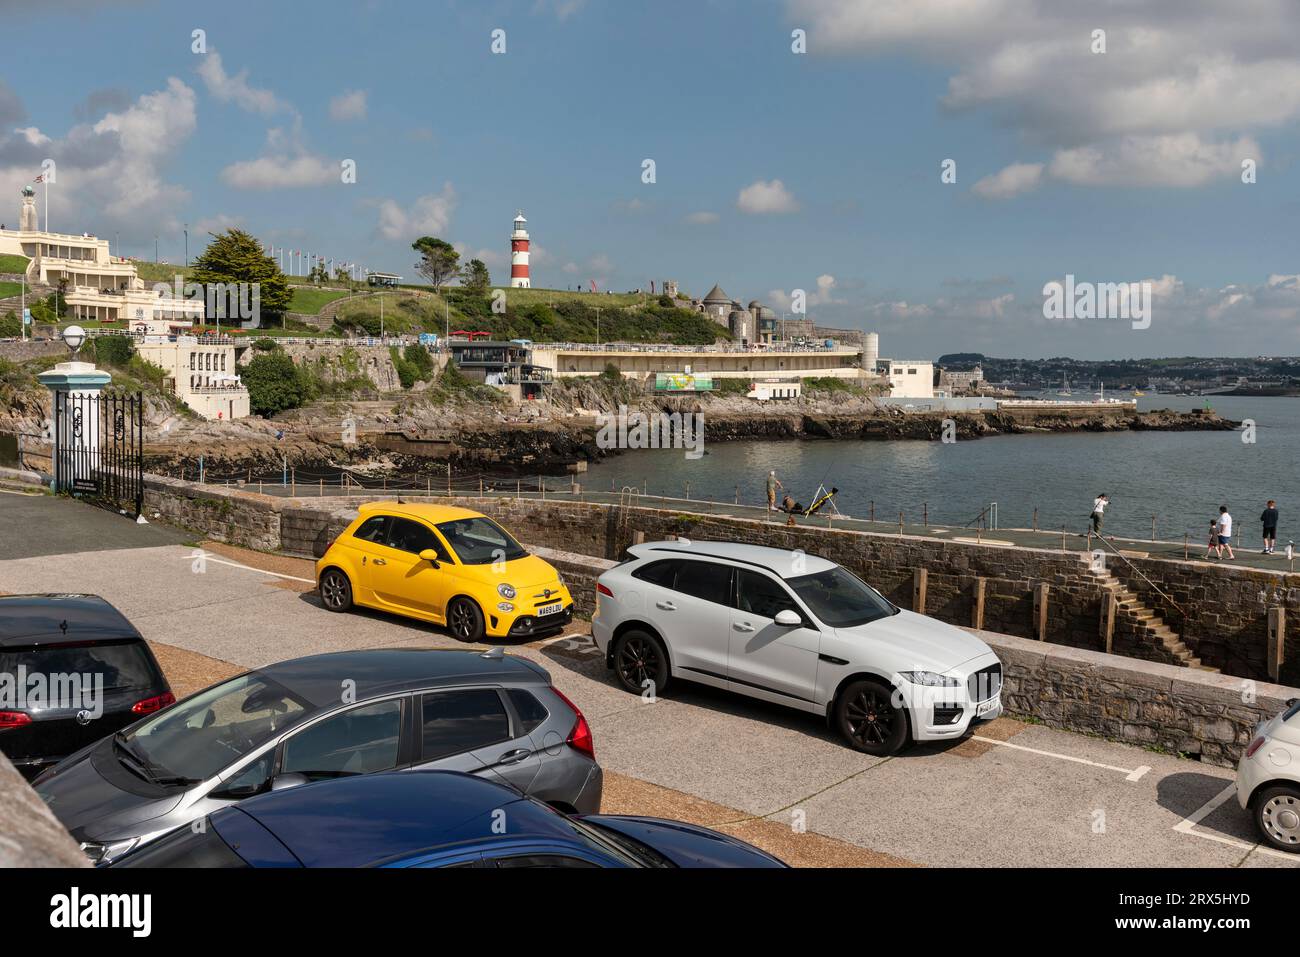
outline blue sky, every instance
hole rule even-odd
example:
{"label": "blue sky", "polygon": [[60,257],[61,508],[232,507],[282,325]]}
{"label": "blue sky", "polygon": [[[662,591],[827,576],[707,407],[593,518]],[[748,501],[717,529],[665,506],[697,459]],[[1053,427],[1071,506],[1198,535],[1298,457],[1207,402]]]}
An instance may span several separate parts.
{"label": "blue sky", "polygon": [[[596,0],[311,4],[233,2],[192,11],[173,4],[55,0],[5,11],[10,37],[0,85],[0,181],[17,220],[17,190],[52,156],[60,166],[51,201],[52,228],[120,238],[115,251],[152,259],[155,233],[164,259],[182,260],[182,223],[191,224],[191,256],[205,231],[236,224],[271,242],[414,276],[411,240],[432,232],[485,259],[498,282],[508,275],[508,227],[517,207],[529,217],[534,244],[533,285],[563,287],[589,281],[620,291],[670,277],[698,296],[717,281],[732,297],[786,307],[794,289],[807,290],[810,314],[826,323],[880,331],[886,354],[928,357],[959,349],[1002,355],[1300,354],[1298,255],[1300,62],[1293,42],[1300,11],[1280,0],[1243,0],[1229,16],[1198,0],[1098,1],[1085,16],[1041,0],[722,0],[644,4]],[[1152,281],[1156,291],[1150,330],[1114,320],[1044,321],[1042,284],[1069,274],[1095,282]],[[1241,158],[1258,162],[1257,183],[1241,183]],[[341,160],[356,160],[357,183],[339,182]],[[1090,50],[1095,27],[1107,28],[1107,52]],[[793,29],[806,30],[807,54],[791,52]],[[943,160],[956,160],[957,183],[940,182]],[[491,31],[505,29],[506,53],[491,53]],[[192,30],[206,30],[206,53],[192,52]],[[641,182],[644,159],[655,160],[656,183]]]}

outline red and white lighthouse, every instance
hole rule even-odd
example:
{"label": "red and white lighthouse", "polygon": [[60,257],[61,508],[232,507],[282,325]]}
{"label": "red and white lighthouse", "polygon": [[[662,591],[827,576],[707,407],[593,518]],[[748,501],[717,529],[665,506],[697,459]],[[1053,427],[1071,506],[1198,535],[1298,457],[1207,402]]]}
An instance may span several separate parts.
{"label": "red and white lighthouse", "polygon": [[527,220],[519,210],[513,222],[513,229],[511,237],[511,279],[510,284],[512,288],[530,288],[529,261],[529,234],[526,227]]}

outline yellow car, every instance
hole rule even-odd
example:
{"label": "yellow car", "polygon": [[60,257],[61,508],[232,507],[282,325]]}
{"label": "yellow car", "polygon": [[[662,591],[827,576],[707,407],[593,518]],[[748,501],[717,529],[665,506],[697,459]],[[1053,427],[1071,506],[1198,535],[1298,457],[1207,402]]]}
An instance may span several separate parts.
{"label": "yellow car", "polygon": [[461,641],[476,642],[486,638],[534,638],[556,633],[572,620],[572,596],[556,570],[543,559],[529,554],[510,534],[489,518],[475,511],[441,505],[382,502],[361,505],[358,516],[316,562],[316,577],[322,602],[329,611],[344,612],[356,604],[446,626]]}

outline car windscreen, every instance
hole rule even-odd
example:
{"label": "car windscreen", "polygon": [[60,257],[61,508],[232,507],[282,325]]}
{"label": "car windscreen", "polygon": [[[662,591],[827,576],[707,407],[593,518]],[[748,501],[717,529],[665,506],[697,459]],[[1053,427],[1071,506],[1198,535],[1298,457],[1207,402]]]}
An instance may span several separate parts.
{"label": "car windscreen", "polygon": [[79,642],[70,644],[11,647],[0,650],[0,675],[10,675],[17,686],[20,666],[24,666],[26,676],[43,675],[53,688],[60,676],[80,676],[80,681],[107,692],[130,690],[151,690],[161,684],[161,679],[144,643],[137,639],[104,642]]}
{"label": "car windscreen", "polygon": [[119,745],[154,775],[198,781],[208,779],[268,740],[316,711],[315,706],[297,696],[278,682],[254,672],[218,684],[159,713],[120,735]]}
{"label": "car windscreen", "polygon": [[853,627],[869,623],[896,614],[896,607],[872,588],[841,567],[837,566],[824,571],[789,579],[787,583],[820,621],[832,627]]}
{"label": "car windscreen", "polygon": [[518,559],[528,556],[527,551],[496,523],[484,517],[470,517],[442,523],[437,526],[459,560],[465,565],[479,565]]}

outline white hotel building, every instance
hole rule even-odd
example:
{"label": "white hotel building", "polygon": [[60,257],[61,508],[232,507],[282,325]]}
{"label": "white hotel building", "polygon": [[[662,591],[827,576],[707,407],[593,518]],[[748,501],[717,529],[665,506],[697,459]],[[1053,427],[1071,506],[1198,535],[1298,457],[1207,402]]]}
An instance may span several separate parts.
{"label": "white hotel building", "polygon": [[55,233],[38,230],[32,188],[23,189],[24,202],[20,215],[20,229],[0,229],[0,253],[27,257],[25,276],[31,298],[47,295],[46,289],[66,281],[65,300],[73,317],[80,322],[121,323],[120,331],[132,334],[137,354],[166,371],[175,395],[201,416],[211,419],[241,418],[249,414],[249,395],[236,373],[235,342],[228,337],[193,336],[192,325],[205,319],[204,299],[186,299],[169,288],[145,287],[132,261],[111,255],[108,241],[93,236]]}

